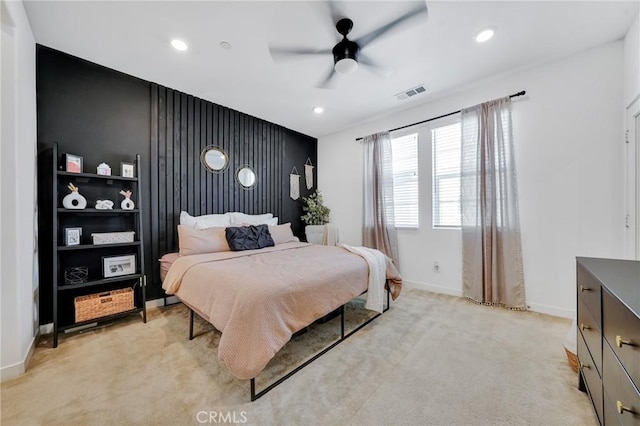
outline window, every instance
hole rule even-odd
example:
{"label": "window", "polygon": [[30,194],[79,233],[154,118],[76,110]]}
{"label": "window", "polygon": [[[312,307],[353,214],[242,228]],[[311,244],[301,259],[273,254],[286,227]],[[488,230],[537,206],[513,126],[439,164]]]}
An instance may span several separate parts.
{"label": "window", "polygon": [[433,203],[433,228],[439,228],[452,227],[457,228],[461,227],[461,205],[460,201],[461,183],[461,124],[457,123],[432,129],[433,167],[433,189],[432,193]]}
{"label": "window", "polygon": [[417,148],[418,138],[418,133],[413,133],[392,139],[392,160],[394,200],[394,206],[395,226],[399,228],[417,228],[419,223],[418,216],[418,152]]}

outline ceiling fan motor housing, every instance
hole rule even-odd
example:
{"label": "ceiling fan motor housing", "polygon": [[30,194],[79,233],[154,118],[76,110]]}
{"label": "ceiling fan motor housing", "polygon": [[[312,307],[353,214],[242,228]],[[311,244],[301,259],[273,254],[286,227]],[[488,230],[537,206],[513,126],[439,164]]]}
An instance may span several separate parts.
{"label": "ceiling fan motor housing", "polygon": [[345,38],[333,47],[332,51],[334,59],[334,64],[343,59],[354,59],[357,63],[358,59],[359,47],[357,43]]}

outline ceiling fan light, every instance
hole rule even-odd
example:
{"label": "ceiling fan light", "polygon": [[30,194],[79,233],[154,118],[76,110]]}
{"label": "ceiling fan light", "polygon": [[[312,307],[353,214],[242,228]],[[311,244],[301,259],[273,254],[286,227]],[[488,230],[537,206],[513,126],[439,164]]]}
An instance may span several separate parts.
{"label": "ceiling fan light", "polygon": [[335,63],[334,68],[336,72],[343,74],[349,74],[353,72],[357,69],[358,65],[357,61],[351,58],[343,58]]}

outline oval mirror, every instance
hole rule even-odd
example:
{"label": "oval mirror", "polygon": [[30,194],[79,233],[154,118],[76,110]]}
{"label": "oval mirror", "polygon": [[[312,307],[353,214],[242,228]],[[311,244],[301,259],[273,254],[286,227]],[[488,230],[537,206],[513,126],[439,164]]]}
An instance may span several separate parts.
{"label": "oval mirror", "polygon": [[217,173],[224,171],[227,167],[229,163],[228,155],[226,153],[222,148],[215,146],[211,145],[206,147],[202,150],[201,157],[201,162],[204,167],[208,170],[212,172]]}
{"label": "oval mirror", "polygon": [[256,184],[257,178],[255,173],[253,169],[249,166],[242,166],[237,169],[236,175],[236,179],[240,186],[246,189],[251,189]]}

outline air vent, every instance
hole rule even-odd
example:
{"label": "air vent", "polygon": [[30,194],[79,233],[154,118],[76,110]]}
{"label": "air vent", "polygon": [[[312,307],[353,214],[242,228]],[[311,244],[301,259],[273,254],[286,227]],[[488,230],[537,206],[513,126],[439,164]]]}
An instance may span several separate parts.
{"label": "air vent", "polygon": [[397,99],[402,100],[407,99],[416,95],[426,92],[426,89],[423,84],[418,86],[414,87],[401,92],[394,95]]}

